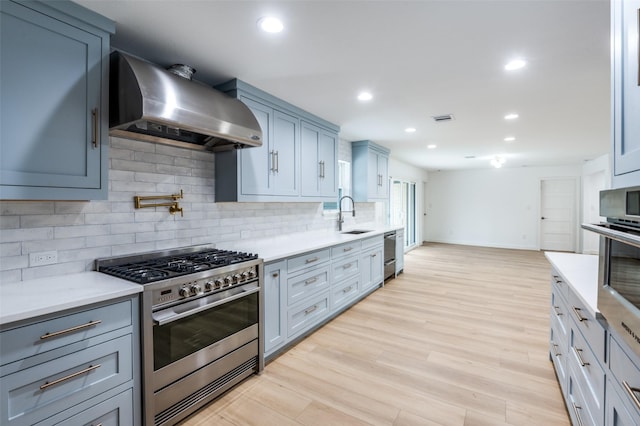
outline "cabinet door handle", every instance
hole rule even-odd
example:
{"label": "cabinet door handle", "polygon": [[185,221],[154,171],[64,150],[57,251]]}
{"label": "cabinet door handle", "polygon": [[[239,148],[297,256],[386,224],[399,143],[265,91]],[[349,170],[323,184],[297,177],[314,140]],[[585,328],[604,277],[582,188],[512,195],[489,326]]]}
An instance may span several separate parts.
{"label": "cabinet door handle", "polygon": [[324,161],[320,160],[322,161],[319,161],[319,176],[320,178],[324,178]]}
{"label": "cabinet door handle", "polygon": [[623,387],[630,397],[636,408],[640,410],[640,401],[637,396],[636,393],[640,393],[640,388],[632,387],[625,381],[622,381]]}
{"label": "cabinet door handle", "polygon": [[560,316],[564,314],[560,311],[559,310],[559,306],[553,306],[553,308],[557,316]]}
{"label": "cabinet door handle", "polygon": [[377,253],[374,253],[369,256],[373,257],[376,257],[377,255]]}
{"label": "cabinet door handle", "polygon": [[51,333],[48,332],[40,337],[41,340],[47,339],[65,334],[70,333],[86,328],[98,325],[103,321],[97,320],[95,321],[91,321],[88,323],[80,325],[63,330]]}
{"label": "cabinet door handle", "polygon": [[306,280],[305,281],[305,285],[308,285],[313,283],[317,281],[318,279],[317,277],[314,277],[310,278]]}
{"label": "cabinet door handle", "polygon": [[583,317],[580,312],[581,310],[580,308],[573,306],[572,309],[574,313],[579,321],[580,322],[586,321],[589,319],[584,317]]}
{"label": "cabinet door handle", "polygon": [[98,108],[94,108],[91,112],[92,116],[92,144],[93,148],[99,148],[98,130],[99,126],[98,119],[99,114],[97,113],[99,112]]}
{"label": "cabinet door handle", "polygon": [[307,315],[313,312],[317,309],[317,305],[315,305],[311,307],[306,309],[304,312],[305,312],[305,315]]}
{"label": "cabinet door handle", "polygon": [[80,375],[88,373],[102,366],[98,364],[94,366],[90,365],[89,367],[66,376],[51,382],[47,382],[40,386],[40,390],[44,390],[50,387],[71,379]]}
{"label": "cabinet door handle", "polygon": [[272,277],[275,278],[277,278],[279,276],[278,272],[274,272],[273,274],[272,272]]}
{"label": "cabinet door handle", "polygon": [[559,277],[559,276],[554,275],[553,277],[555,282],[558,284],[562,284],[563,282]]}
{"label": "cabinet door handle", "polygon": [[278,173],[279,171],[279,155],[278,151],[275,151],[275,172]]}
{"label": "cabinet door handle", "polygon": [[344,289],[343,288],[343,293],[347,293],[351,291],[353,288],[353,286],[350,286],[348,287]]}
{"label": "cabinet door handle", "polygon": [[305,261],[306,265],[307,264],[315,262],[319,260],[319,258],[318,257],[315,257],[307,259]]}
{"label": "cabinet door handle", "polygon": [[582,367],[586,367],[584,366],[590,365],[590,363],[583,360],[582,355],[581,355],[583,350],[575,347],[573,347],[573,349],[576,355],[581,366]]}
{"label": "cabinet door handle", "polygon": [[583,426],[583,424],[579,411],[580,409],[581,411],[582,407],[577,405],[576,403],[572,403],[577,422],[577,426]]}

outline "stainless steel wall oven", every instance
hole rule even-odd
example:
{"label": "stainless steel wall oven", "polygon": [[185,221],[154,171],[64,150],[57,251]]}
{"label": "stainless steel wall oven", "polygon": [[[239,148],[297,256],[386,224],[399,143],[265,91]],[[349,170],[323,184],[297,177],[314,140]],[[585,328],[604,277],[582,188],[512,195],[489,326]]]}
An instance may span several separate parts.
{"label": "stainless steel wall oven", "polygon": [[599,224],[584,224],[583,228],[600,233],[598,308],[607,321],[639,356],[640,354],[640,187],[601,191],[600,198],[600,215],[607,217],[607,222]]}
{"label": "stainless steel wall oven", "polygon": [[206,246],[197,246],[187,248],[139,255],[96,260],[97,270],[143,284],[142,308],[143,385],[145,425],[173,425],[252,374],[259,372],[264,368],[263,352],[263,306],[262,285],[263,263],[256,255],[219,250]]}

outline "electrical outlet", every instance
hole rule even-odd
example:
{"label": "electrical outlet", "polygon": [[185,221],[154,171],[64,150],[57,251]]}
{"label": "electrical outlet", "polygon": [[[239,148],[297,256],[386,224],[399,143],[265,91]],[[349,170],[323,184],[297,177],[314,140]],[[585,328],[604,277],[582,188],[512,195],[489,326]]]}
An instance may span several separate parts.
{"label": "electrical outlet", "polygon": [[57,251],[49,251],[45,252],[30,253],[29,257],[29,262],[31,267],[38,266],[48,265],[57,263],[58,259],[57,256]]}

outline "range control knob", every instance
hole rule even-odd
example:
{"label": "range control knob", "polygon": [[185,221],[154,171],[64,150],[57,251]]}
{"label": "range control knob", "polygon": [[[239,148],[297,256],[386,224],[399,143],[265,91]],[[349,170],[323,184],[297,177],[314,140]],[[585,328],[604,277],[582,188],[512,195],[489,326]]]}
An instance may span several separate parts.
{"label": "range control knob", "polygon": [[240,281],[242,277],[241,276],[240,274],[234,274],[233,277],[233,282],[236,283]]}
{"label": "range control knob", "polygon": [[228,286],[230,286],[232,281],[232,280],[231,276],[228,276],[224,277],[224,284]]}
{"label": "range control knob", "polygon": [[216,289],[218,289],[222,287],[224,282],[223,281],[222,279],[218,278],[214,281],[215,290]]}
{"label": "range control knob", "polygon": [[190,291],[192,295],[197,295],[201,293],[202,293],[202,289],[199,285],[195,284],[190,286]]}
{"label": "range control knob", "polygon": [[207,281],[205,284],[205,291],[212,291],[214,288],[214,282],[212,281]]}
{"label": "range control knob", "polygon": [[180,297],[188,297],[189,295],[189,291],[188,289],[183,287],[184,288],[179,289],[178,293]]}
{"label": "range control knob", "polygon": [[248,279],[249,277],[249,273],[247,272],[242,272],[241,275],[241,280],[244,281]]}
{"label": "range control knob", "polygon": [[251,270],[250,270],[246,272],[248,276],[248,278],[254,278],[256,274],[255,273],[253,269]]}

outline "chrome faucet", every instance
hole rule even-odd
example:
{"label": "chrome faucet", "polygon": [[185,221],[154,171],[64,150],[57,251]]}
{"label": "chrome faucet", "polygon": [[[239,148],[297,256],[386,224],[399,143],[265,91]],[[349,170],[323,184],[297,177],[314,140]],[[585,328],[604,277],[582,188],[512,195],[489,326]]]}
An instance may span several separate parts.
{"label": "chrome faucet", "polygon": [[338,204],[339,204],[338,230],[342,232],[342,225],[344,221],[342,214],[343,213],[342,208],[342,201],[346,198],[351,199],[352,209],[353,210],[347,211],[344,212],[352,212],[352,217],[356,216],[355,204],[353,198],[349,196],[344,196],[342,197],[341,197]]}

